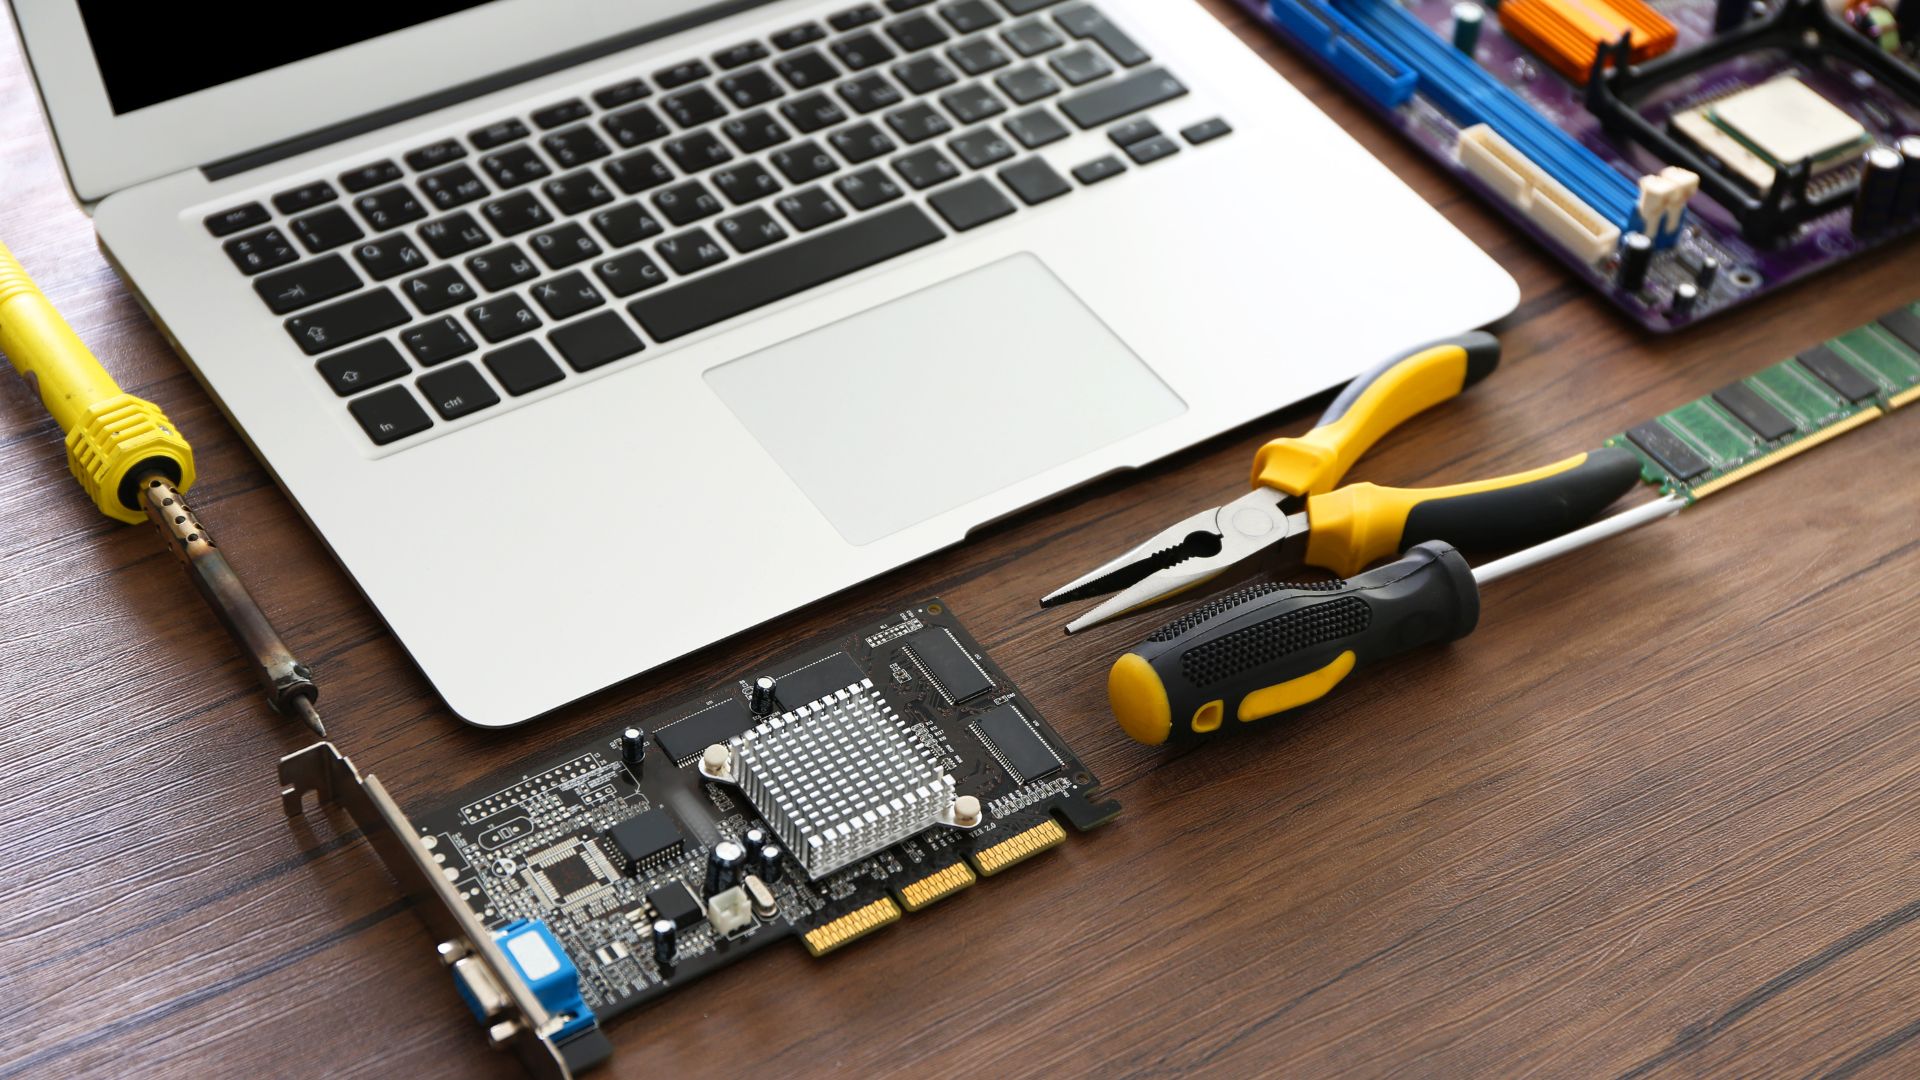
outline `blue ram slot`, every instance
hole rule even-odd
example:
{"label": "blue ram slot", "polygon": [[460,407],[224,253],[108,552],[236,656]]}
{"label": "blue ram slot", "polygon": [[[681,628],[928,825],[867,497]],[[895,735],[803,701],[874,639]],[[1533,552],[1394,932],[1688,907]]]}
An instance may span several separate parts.
{"label": "blue ram slot", "polygon": [[1294,39],[1301,48],[1310,51],[1387,109],[1395,107],[1410,99],[1418,77],[1390,52],[1321,0],[1270,0],[1271,20]]}
{"label": "blue ram slot", "polygon": [[1558,128],[1393,0],[1333,0],[1336,14],[1417,74],[1421,92],[1463,127],[1483,122],[1621,230],[1638,229],[1638,186]]}

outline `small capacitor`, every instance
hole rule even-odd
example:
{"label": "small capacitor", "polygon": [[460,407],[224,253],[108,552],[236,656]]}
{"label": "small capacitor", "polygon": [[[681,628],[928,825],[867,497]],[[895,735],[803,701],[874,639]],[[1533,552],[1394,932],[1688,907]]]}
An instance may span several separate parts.
{"label": "small capacitor", "polygon": [[654,960],[660,968],[670,967],[674,962],[677,950],[677,926],[672,920],[663,918],[654,920],[651,927]]}
{"label": "small capacitor", "polygon": [[1452,43],[1455,49],[1471,58],[1475,53],[1485,13],[1481,5],[1470,0],[1463,0],[1452,7]]}
{"label": "small capacitor", "polygon": [[1718,259],[1711,256],[1703,257],[1694,275],[1694,283],[1698,291],[1703,294],[1710,290],[1717,278],[1720,268],[1720,263]]}
{"label": "small capacitor", "polygon": [[778,844],[768,843],[761,848],[758,854],[756,876],[769,885],[777,883],[781,880],[783,872],[783,850]]}
{"label": "small capacitor", "polygon": [[705,880],[704,896],[710,897],[738,885],[746,859],[746,854],[739,843],[724,840],[714,845],[710,853]]}
{"label": "small capacitor", "polygon": [[1622,242],[1616,284],[1621,290],[1632,293],[1640,291],[1645,284],[1653,252],[1653,242],[1647,235],[1637,232],[1628,232]]}
{"label": "small capacitor", "polygon": [[1892,223],[1902,169],[1902,155],[1888,146],[1874,146],[1866,152],[1857,189],[1852,219],[1852,229],[1856,235],[1869,236],[1882,232]]}
{"label": "small capacitor", "polygon": [[[1904,223],[1911,222],[1920,217],[1920,135],[1907,135],[1898,140],[1896,147],[1902,159],[1901,169],[1893,213],[1895,220]],[[1920,6],[1920,0],[1913,0],[1916,6]]]}
{"label": "small capacitor", "polygon": [[1752,0],[1716,0],[1714,15],[1713,28],[1716,33],[1726,33],[1742,25],[1748,18],[1752,8]]}
{"label": "small capacitor", "polygon": [[1697,301],[1699,291],[1693,283],[1683,282],[1675,286],[1668,313],[1670,320],[1677,321],[1689,317]]}
{"label": "small capacitor", "polygon": [[629,768],[637,773],[642,767],[647,753],[647,739],[645,733],[637,727],[627,727],[622,732],[620,738],[621,759]]}
{"label": "small capacitor", "polygon": [[742,835],[741,842],[747,856],[749,866],[755,865],[760,851],[770,839],[764,829],[756,826],[748,828]]}
{"label": "small capacitor", "polygon": [[764,717],[779,711],[779,706],[776,694],[776,680],[768,676],[761,676],[754,681],[750,696],[750,709],[755,716]]}

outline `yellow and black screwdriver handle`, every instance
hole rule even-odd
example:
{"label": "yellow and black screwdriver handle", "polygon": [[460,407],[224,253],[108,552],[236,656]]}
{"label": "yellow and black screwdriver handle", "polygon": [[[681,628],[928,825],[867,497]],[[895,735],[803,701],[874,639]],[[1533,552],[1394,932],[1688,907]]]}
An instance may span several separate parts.
{"label": "yellow and black screwdriver handle", "polygon": [[1465,559],[1450,545],[1436,541],[1417,545],[1401,559],[1346,580],[1304,584],[1263,584],[1223,596],[1156,631],[1142,646],[1118,658],[1109,675],[1109,704],[1123,729],[1142,744],[1186,743],[1246,728],[1248,724],[1320,699],[1357,668],[1419,646],[1462,638],[1476,627],[1480,609],[1477,584]]}

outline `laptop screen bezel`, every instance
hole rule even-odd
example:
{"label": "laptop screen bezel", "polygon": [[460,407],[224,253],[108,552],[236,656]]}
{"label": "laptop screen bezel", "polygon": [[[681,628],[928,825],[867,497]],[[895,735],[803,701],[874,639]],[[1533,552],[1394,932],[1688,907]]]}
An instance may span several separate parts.
{"label": "laptop screen bezel", "polygon": [[8,0],[72,191],[86,204],[133,184],[230,158],[477,80],[658,24],[687,25],[769,0],[500,0],[122,114],[114,113],[77,3],[72,0]]}

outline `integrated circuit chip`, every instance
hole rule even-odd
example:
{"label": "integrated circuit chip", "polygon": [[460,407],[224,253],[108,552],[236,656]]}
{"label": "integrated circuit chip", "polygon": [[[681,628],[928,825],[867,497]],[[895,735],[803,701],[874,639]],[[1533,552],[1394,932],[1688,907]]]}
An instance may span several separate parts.
{"label": "integrated circuit chip", "polygon": [[959,643],[950,631],[944,628],[932,628],[911,634],[902,650],[916,669],[927,679],[950,704],[956,704],[993,689],[996,684],[979,663]]}
{"label": "integrated circuit chip", "polygon": [[704,918],[704,909],[686,885],[678,881],[673,881],[648,893],[647,902],[654,918],[669,920],[682,930]]}
{"label": "integrated circuit chip", "polygon": [[679,766],[695,757],[709,745],[723,743],[751,727],[756,722],[746,702],[734,696],[659,729],[654,735],[667,756]]}
{"label": "integrated circuit chip", "polygon": [[654,808],[620,822],[605,831],[606,839],[614,846],[626,874],[636,875],[671,859],[681,852],[684,841],[678,825],[665,809]]}
{"label": "integrated circuit chip", "polygon": [[1875,397],[1881,389],[1876,383],[1844,360],[1827,345],[1822,343],[1796,356],[1797,361],[1850,403],[1856,403]]}
{"label": "integrated circuit chip", "polygon": [[1630,440],[1677,480],[1686,481],[1707,472],[1712,465],[1673,432],[1656,421],[1648,421],[1628,430],[1625,436]]}
{"label": "integrated circuit chip", "polygon": [[789,711],[811,703],[826,695],[859,684],[865,677],[863,671],[847,652],[841,651],[807,664],[793,671],[776,676],[775,695],[782,711]]}
{"label": "integrated circuit chip", "polygon": [[564,906],[593,896],[613,880],[616,874],[598,850],[584,843],[577,836],[569,838],[528,858],[526,875],[552,904]]}
{"label": "integrated circuit chip", "polygon": [[1783,76],[1701,106],[1674,114],[1672,128],[1722,164],[1728,173],[1762,194],[1771,189],[1776,172],[1803,164],[1816,176],[1855,161],[1873,142],[1859,122],[1793,76]]}
{"label": "integrated circuit chip", "polygon": [[1766,441],[1774,441],[1796,430],[1794,422],[1746,383],[1740,380],[1713,392],[1713,400]]}
{"label": "integrated circuit chip", "polygon": [[1064,762],[1014,704],[1008,703],[997,707],[978,718],[971,726],[974,733],[1007,771],[1024,784],[1050,775],[1063,767]]}

